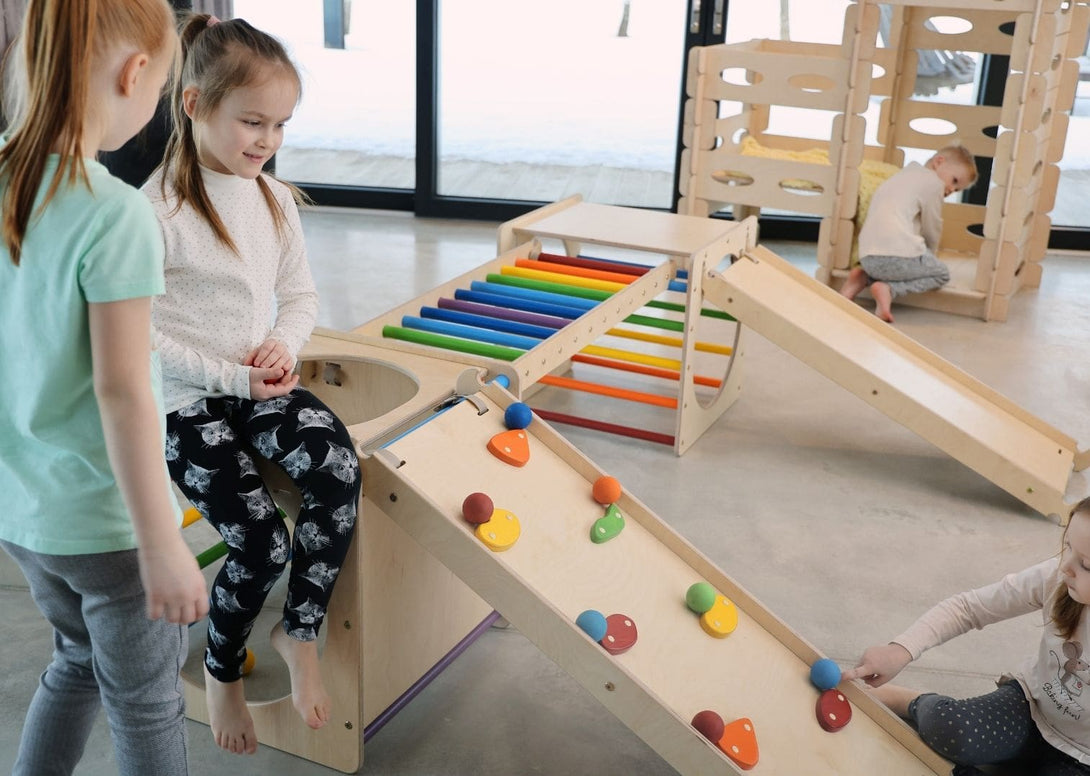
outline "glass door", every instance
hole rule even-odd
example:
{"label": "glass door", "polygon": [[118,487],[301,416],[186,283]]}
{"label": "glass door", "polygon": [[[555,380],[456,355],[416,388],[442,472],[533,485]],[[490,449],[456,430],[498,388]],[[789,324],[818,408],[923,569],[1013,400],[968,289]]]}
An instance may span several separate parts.
{"label": "glass door", "polygon": [[685,48],[686,0],[551,0],[436,0],[435,121],[435,197],[485,200],[552,201],[579,193],[588,201],[666,209],[672,206],[677,126]]}
{"label": "glass door", "polygon": [[[1090,48],[1078,57],[1079,72],[1077,89],[1070,117],[1063,157],[1059,164],[1060,176],[1055,205],[1051,215],[1054,228],[1076,227],[1082,230],[1090,229],[1090,212],[1085,205],[1087,194],[1090,190]],[[1084,230],[1082,245],[1069,245],[1086,250],[1089,242]]]}
{"label": "glass door", "polygon": [[413,189],[415,181],[415,5],[410,2],[367,2],[363,0],[233,0],[233,14],[281,40],[300,69],[304,78],[302,100],[287,128],[284,144],[277,155],[277,175],[305,186]]}
{"label": "glass door", "polygon": [[300,185],[320,204],[413,209],[419,214],[499,220],[575,193],[592,202],[669,209],[673,207],[687,47],[710,42],[698,20],[715,12],[721,40],[725,1],[673,0],[424,0],[378,3],[355,0],[233,0],[233,14],[282,39],[304,75],[303,96],[277,158],[277,174]]}

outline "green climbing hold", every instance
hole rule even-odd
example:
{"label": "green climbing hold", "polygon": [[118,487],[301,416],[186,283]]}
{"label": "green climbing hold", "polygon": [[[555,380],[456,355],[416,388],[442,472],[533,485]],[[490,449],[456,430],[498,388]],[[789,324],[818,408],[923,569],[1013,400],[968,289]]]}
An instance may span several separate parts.
{"label": "green climbing hold", "polygon": [[596,543],[603,543],[617,536],[623,529],[625,525],[624,517],[615,504],[610,504],[606,510],[605,514],[594,522],[590,534],[592,541]]}

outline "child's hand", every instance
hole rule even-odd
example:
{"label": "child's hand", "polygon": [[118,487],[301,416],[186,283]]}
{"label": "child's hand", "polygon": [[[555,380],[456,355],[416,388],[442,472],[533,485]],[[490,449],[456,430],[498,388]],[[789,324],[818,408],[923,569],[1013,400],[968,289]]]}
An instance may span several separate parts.
{"label": "child's hand", "polygon": [[141,548],[138,554],[140,574],[146,597],[146,609],[148,618],[153,620],[162,619],[172,623],[189,624],[202,618],[208,613],[209,605],[205,580],[195,558],[182,538],[180,532],[176,532],[176,538],[172,538],[166,547]]}
{"label": "child's hand", "polygon": [[249,376],[250,398],[256,400],[261,401],[286,395],[292,391],[298,383],[300,376],[281,368],[262,368],[251,366]]}
{"label": "child's hand", "polygon": [[912,656],[905,647],[895,643],[871,647],[865,650],[859,665],[842,673],[842,679],[863,679],[865,683],[873,687],[879,687],[892,679],[906,666],[912,661]]}
{"label": "child's hand", "polygon": [[244,365],[262,368],[281,368],[286,372],[290,372],[294,367],[294,360],[285,345],[276,339],[269,338],[247,355],[243,362]]}

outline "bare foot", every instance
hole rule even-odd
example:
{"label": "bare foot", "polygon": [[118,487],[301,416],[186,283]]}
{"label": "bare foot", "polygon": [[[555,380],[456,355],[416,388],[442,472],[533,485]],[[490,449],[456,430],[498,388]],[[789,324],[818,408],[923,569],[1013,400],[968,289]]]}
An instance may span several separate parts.
{"label": "bare foot", "polygon": [[287,664],[291,681],[293,705],[305,723],[315,730],[325,725],[329,721],[331,701],[322,681],[318,656],[317,641],[299,641],[290,637],[285,631],[282,622],[278,622],[273,628],[270,634],[271,643]]}
{"label": "bare foot", "polygon": [[840,294],[850,300],[854,299],[856,295],[866,287],[868,278],[862,267],[856,266],[850,272],[848,277],[840,289]]}
{"label": "bare foot", "polygon": [[907,718],[909,705],[913,700],[921,695],[921,691],[893,684],[886,684],[879,687],[870,689],[870,693],[900,717]]}
{"label": "bare foot", "polygon": [[209,713],[210,725],[216,744],[224,750],[237,754],[253,754],[257,748],[257,739],[253,722],[245,701],[243,683],[241,679],[233,682],[221,682],[213,677],[205,667],[204,671],[205,677],[206,701]]}
{"label": "bare foot", "polygon": [[891,311],[892,297],[891,289],[887,283],[876,281],[869,287],[872,295],[876,301],[876,307],[875,314],[882,320],[891,323],[894,321]]}

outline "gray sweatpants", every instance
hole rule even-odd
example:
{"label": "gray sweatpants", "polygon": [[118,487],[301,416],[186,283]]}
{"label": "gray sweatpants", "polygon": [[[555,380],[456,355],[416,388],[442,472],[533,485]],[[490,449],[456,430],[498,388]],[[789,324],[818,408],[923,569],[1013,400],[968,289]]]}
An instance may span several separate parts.
{"label": "gray sweatpants", "polygon": [[950,278],[949,268],[929,252],[917,257],[901,257],[877,255],[868,255],[860,259],[860,265],[872,282],[877,281],[885,282],[891,289],[892,298],[912,293],[920,293],[937,289],[949,282]]}
{"label": "gray sweatpants", "polygon": [[100,706],[106,709],[120,776],[184,776],[188,773],[182,687],[179,673],[188,648],[187,626],[147,619],[136,550],[88,555],[59,556],[36,553],[2,541],[0,545],[21,567],[37,605],[54,630],[54,651],[28,709],[13,774],[17,776],[71,775],[81,756]]}

